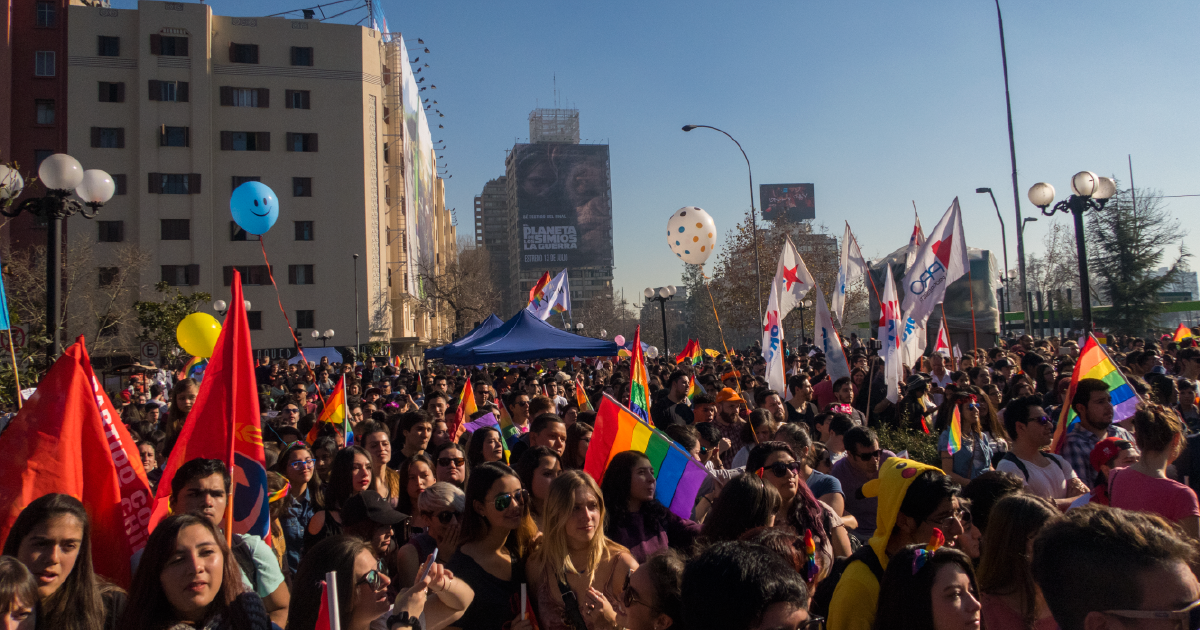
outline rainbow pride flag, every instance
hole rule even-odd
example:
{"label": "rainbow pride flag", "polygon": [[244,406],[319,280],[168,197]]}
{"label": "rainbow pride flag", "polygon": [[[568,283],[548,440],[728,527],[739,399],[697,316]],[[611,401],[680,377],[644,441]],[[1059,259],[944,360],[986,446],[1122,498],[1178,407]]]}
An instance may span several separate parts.
{"label": "rainbow pride flag", "polygon": [[453,426],[449,428],[448,432],[452,441],[456,441],[462,434],[464,430],[465,420],[478,411],[478,409],[473,392],[473,387],[469,377],[468,377],[460,393]]}
{"label": "rainbow pride flag", "polygon": [[1095,337],[1090,332],[1073,371],[1069,387],[1064,398],[1065,403],[1063,407],[1051,447],[1052,452],[1059,453],[1064,444],[1066,436],[1079,419],[1070,402],[1074,397],[1078,382],[1082,379],[1089,378],[1103,380],[1108,386],[1114,410],[1113,422],[1119,422],[1132,416],[1140,399]]}
{"label": "rainbow pride flag", "polygon": [[962,423],[960,411],[961,405],[955,404],[954,406],[949,428],[949,438],[947,446],[947,454],[953,455],[962,449]]}
{"label": "rainbow pride flag", "polygon": [[582,377],[582,375],[577,375],[575,383],[575,394],[577,403],[580,411],[594,411],[594,410],[586,393]]}
{"label": "rainbow pride flag", "polygon": [[208,364],[208,359],[199,357],[193,357],[177,374],[177,379],[181,380],[185,378],[192,378],[199,381],[203,375],[204,367]]}
{"label": "rainbow pride flag", "polygon": [[640,325],[636,328],[631,353],[630,399],[630,410],[644,421],[648,421],[649,399],[648,373],[640,340]]}
{"label": "rainbow pride flag", "polygon": [[1178,342],[1182,341],[1193,336],[1191,332],[1190,328],[1186,327],[1183,323],[1180,323],[1174,334],[1173,341]]}
{"label": "rainbow pride flag", "polygon": [[551,280],[548,270],[539,279],[535,285],[531,288],[529,296],[529,304],[534,305],[535,309],[540,309],[545,298],[545,290]]}
{"label": "rainbow pride flag", "polygon": [[690,519],[702,483],[709,474],[704,467],[664,434],[652,427],[606,394],[600,403],[593,434],[587,453],[584,470],[599,483],[609,463],[616,454],[631,450],[643,453],[650,459],[657,482],[655,492],[657,500],[682,518]]}
{"label": "rainbow pride flag", "polygon": [[[503,437],[504,431],[494,413],[488,413],[464,425],[464,430],[473,433],[483,428],[493,428],[500,432]],[[508,463],[510,454],[507,440],[503,439],[501,441],[504,454],[504,461]]]}
{"label": "rainbow pride flag", "polygon": [[689,388],[687,394],[687,398],[690,400],[694,400],[696,396],[706,393],[704,388],[697,381],[693,373],[689,378]]}
{"label": "rainbow pride flag", "polygon": [[310,444],[314,443],[318,436],[319,429],[322,424],[329,423],[341,426],[343,432],[345,446],[353,446],[353,431],[348,421],[349,416],[345,388],[345,376],[344,373],[333,391],[325,401],[325,406],[316,422],[310,430],[305,440]]}
{"label": "rainbow pride flag", "polygon": [[505,405],[502,400],[496,400],[500,408],[500,417],[498,421],[500,430],[506,444],[506,450],[518,441],[523,433],[523,431],[513,423]]}
{"label": "rainbow pride flag", "polygon": [[681,353],[676,356],[676,364],[686,362],[692,365],[696,365],[702,363],[702,353],[698,341],[690,338],[687,344]]}

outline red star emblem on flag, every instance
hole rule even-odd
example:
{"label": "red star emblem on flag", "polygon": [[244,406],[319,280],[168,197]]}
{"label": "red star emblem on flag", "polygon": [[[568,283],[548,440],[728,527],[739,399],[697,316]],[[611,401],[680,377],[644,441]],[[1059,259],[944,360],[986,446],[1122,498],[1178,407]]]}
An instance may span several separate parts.
{"label": "red star emblem on flag", "polygon": [[790,269],[784,266],[783,271],[784,271],[783,276],[786,282],[785,290],[790,291],[794,283],[805,284],[797,276],[798,264]]}

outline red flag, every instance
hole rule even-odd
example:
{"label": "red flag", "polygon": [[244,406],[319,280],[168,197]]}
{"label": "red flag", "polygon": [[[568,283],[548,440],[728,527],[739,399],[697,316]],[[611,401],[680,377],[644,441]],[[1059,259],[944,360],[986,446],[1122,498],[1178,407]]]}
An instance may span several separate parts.
{"label": "red flag", "polygon": [[155,524],[168,514],[172,480],[176,471],[183,463],[196,458],[221,459],[229,467],[233,480],[231,503],[233,523],[232,533],[257,535],[269,541],[269,517],[265,457],[260,426],[260,414],[249,328],[245,310],[239,271],[233,271],[231,304],[196,399],[165,466],[158,490],[155,511]]}
{"label": "red flag", "polygon": [[36,391],[0,436],[0,510],[0,540],[4,540],[21,510],[35,499],[50,493],[64,493],[83,501],[91,521],[92,551],[95,571],[127,589],[131,583],[131,556],[144,548],[149,531],[152,501],[149,485],[134,442],[96,378],[81,335],[54,364]]}
{"label": "red flag", "polygon": [[331,620],[329,601],[328,581],[322,581],[321,586],[321,600],[314,630],[331,630],[334,626]]}

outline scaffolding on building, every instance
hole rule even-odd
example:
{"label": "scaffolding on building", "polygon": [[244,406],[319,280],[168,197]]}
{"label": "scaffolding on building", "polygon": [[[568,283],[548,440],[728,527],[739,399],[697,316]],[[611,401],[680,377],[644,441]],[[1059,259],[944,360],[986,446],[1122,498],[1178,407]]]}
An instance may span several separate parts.
{"label": "scaffolding on building", "polygon": [[529,138],[531,143],[561,143],[580,144],[579,109],[559,109],[539,108],[532,111],[529,116]]}

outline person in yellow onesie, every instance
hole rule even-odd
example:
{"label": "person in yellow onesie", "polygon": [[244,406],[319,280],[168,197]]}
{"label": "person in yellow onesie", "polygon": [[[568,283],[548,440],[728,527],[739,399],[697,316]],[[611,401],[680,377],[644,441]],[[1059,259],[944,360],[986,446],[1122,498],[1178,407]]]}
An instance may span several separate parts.
{"label": "person in yellow onesie", "polygon": [[[877,526],[868,544],[878,562],[878,576],[886,569],[890,556],[905,546],[929,541],[934,529],[941,529],[948,546],[962,533],[959,487],[938,468],[907,459],[890,458],[882,464],[878,478],[865,484],[860,491],[865,497],[878,497]],[[827,625],[828,630],[873,630],[880,583],[875,570],[862,560],[854,560],[846,568],[837,584],[830,604]]]}

